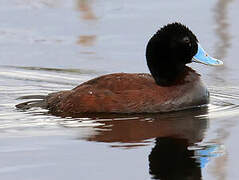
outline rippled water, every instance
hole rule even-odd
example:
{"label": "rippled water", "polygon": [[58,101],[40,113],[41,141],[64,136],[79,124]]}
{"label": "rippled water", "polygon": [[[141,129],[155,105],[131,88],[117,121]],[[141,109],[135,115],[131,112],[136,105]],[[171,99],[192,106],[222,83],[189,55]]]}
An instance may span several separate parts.
{"label": "rippled water", "polygon": [[[239,148],[237,144],[239,127],[238,123],[239,109],[239,68],[237,58],[238,43],[239,37],[238,30],[239,24],[237,20],[239,3],[232,0],[221,0],[192,2],[188,0],[179,1],[123,1],[108,1],[72,0],[68,1],[54,0],[18,0],[8,1],[2,0],[0,4],[0,44],[0,138],[0,175],[2,179],[43,180],[48,179],[169,179],[239,179],[237,168],[239,159],[238,152]],[[208,52],[224,61],[225,66],[218,68],[207,67],[200,65],[191,65],[201,74],[211,94],[211,102],[207,107],[171,113],[159,114],[113,115],[79,118],[64,118],[53,116],[43,109],[37,108],[23,111],[15,108],[16,104],[25,101],[18,97],[30,95],[44,95],[56,91],[70,89],[87,80],[100,75],[113,72],[148,72],[144,57],[145,45],[148,39],[158,27],[171,21],[180,21],[190,26],[197,35],[201,43]]]}

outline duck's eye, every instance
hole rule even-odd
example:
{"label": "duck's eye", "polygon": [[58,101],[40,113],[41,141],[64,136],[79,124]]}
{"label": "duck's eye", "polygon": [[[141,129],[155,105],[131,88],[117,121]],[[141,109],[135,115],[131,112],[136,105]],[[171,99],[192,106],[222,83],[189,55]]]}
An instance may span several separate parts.
{"label": "duck's eye", "polygon": [[187,36],[183,38],[183,42],[188,43],[190,43],[190,40],[188,36]]}
{"label": "duck's eye", "polygon": [[183,38],[183,42],[189,46],[190,48],[192,45],[190,41],[190,38],[187,36]]}

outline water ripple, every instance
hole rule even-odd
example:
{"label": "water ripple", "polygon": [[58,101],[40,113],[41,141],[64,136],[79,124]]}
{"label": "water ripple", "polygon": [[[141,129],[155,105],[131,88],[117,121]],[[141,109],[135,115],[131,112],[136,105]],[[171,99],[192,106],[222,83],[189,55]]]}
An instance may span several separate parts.
{"label": "water ripple", "polygon": [[[191,122],[190,118],[204,119],[208,118],[211,119],[235,116],[239,114],[239,87],[210,87],[209,90],[211,93],[211,102],[208,106],[206,111],[200,111],[194,114],[194,111],[163,114],[158,117],[154,115],[135,115],[127,116],[123,115],[119,116],[109,116],[81,118],[66,118],[56,117],[49,114],[46,109],[34,108],[26,111],[16,110],[15,105],[23,101],[17,98],[21,96],[34,95],[46,95],[49,93],[62,90],[71,89],[76,85],[97,75],[97,72],[87,70],[43,68],[35,67],[13,67],[1,67],[0,75],[1,79],[0,92],[1,90],[0,98],[2,99],[0,105],[0,125],[1,133],[14,133],[19,132],[30,133],[32,136],[32,130],[42,131],[43,132],[51,130],[54,131],[63,131],[62,128],[73,129],[81,129],[81,131],[88,129],[86,135],[84,132],[84,137],[88,140],[91,135],[96,133],[103,132],[112,131],[112,128],[118,126],[117,122],[121,122],[131,126],[131,121],[133,126],[138,123],[141,132],[143,126],[150,128],[152,128],[152,124],[155,124],[156,119],[160,118],[160,124],[164,123],[164,119],[167,119],[167,122],[174,123],[170,125],[178,124],[175,120],[184,122],[185,116],[189,118],[188,122]],[[157,133],[155,135],[144,137],[148,139],[155,137]],[[147,143],[143,141],[137,142],[138,144]],[[117,143],[112,146],[118,146]],[[146,128],[145,131],[149,131]]]}

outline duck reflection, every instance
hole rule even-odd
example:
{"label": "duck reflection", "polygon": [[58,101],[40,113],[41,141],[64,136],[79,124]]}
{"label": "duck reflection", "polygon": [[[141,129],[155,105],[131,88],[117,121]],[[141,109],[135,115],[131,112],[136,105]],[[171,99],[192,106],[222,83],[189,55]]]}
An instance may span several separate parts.
{"label": "duck reflection", "polygon": [[194,143],[199,142],[203,139],[204,131],[206,130],[208,121],[207,118],[201,118],[198,116],[207,114],[207,107],[205,107],[200,109],[196,109],[171,113],[160,114],[136,115],[134,116],[130,115],[122,117],[122,116],[107,115],[99,118],[95,118],[96,122],[103,124],[95,128],[95,132],[91,135],[85,138],[86,140],[91,141],[101,142],[116,143],[120,143],[120,147],[128,147],[129,142],[132,148],[139,145],[139,143],[143,143],[147,144],[148,140],[154,138],[167,137],[176,138],[187,139],[188,143]]}
{"label": "duck reflection", "polygon": [[[94,128],[94,133],[80,139],[85,139],[89,141],[104,142],[110,143],[112,147],[135,148],[141,145],[148,145],[148,142],[155,138],[155,144],[149,155],[149,172],[152,176],[153,179],[167,179],[171,180],[190,179],[200,179],[201,175],[201,169],[200,158],[193,158],[198,155],[195,150],[190,150],[189,147],[203,140],[204,134],[208,126],[207,107],[202,108],[176,112],[172,113],[144,115],[139,115],[124,117],[121,116],[107,115],[99,117],[92,117],[96,123],[102,124]],[[120,145],[114,145],[118,143]]]}
{"label": "duck reflection", "polygon": [[149,163],[150,173],[153,177],[153,179],[170,180],[175,180],[188,179],[192,180],[201,179],[201,169],[200,162],[195,158],[191,158],[195,156],[195,151],[188,150],[188,146],[190,146],[188,139],[167,137],[163,137],[159,138],[156,138],[156,143],[149,156]]}
{"label": "duck reflection", "polygon": [[[76,126],[69,126],[75,123],[80,127],[90,121],[97,125],[93,129],[93,134],[92,132],[86,137],[79,137],[79,139],[85,139],[89,141],[112,143],[119,143],[119,146],[113,146],[114,148],[119,147],[134,148],[138,147],[139,143],[146,145],[153,139],[155,143],[148,157],[149,163],[149,172],[152,176],[153,179],[169,180],[192,179],[201,179],[201,169],[207,163],[210,152],[213,152],[216,147],[212,146],[204,148],[199,150],[199,147],[192,149],[192,146],[203,140],[205,132],[208,127],[208,111],[207,107],[163,114],[129,115],[99,115],[83,115],[80,119],[78,114],[74,119],[69,118],[61,119],[66,122],[58,123],[66,127],[78,127]],[[38,113],[34,115],[40,115]]]}

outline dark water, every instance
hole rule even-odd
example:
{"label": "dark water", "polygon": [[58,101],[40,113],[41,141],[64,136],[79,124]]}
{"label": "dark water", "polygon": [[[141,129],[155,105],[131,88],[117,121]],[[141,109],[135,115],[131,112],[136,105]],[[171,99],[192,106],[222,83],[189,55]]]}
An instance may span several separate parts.
{"label": "dark water", "polygon": [[[71,0],[67,1],[59,0],[1,0],[0,5],[0,112],[0,178],[6,180],[16,180],[91,179],[208,179],[224,180],[239,179],[238,165],[239,111],[239,65],[238,61],[239,37],[238,30],[239,26],[238,15],[239,2],[235,0],[191,1],[187,0],[175,1],[150,0],[146,1],[138,0],[127,1],[123,0],[114,1],[92,0]],[[211,102],[207,107],[191,110],[165,114],[150,114],[126,116],[109,116],[81,118],[62,118],[49,115],[46,110],[36,108],[26,111],[17,110],[14,106],[22,101],[18,97],[27,95],[38,94],[45,95],[55,91],[69,89],[91,78],[104,74],[114,72],[148,72],[145,61],[144,51],[148,38],[161,26],[172,21],[179,21],[188,25],[197,35],[202,46],[212,55],[223,60],[226,65],[216,68],[195,64],[191,66],[201,74],[211,93]]]}

